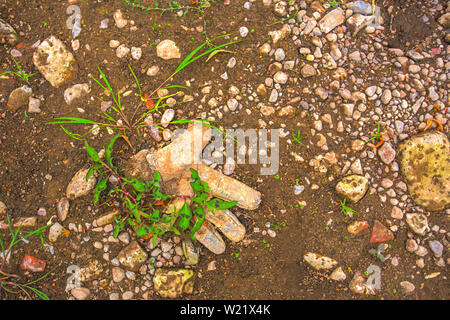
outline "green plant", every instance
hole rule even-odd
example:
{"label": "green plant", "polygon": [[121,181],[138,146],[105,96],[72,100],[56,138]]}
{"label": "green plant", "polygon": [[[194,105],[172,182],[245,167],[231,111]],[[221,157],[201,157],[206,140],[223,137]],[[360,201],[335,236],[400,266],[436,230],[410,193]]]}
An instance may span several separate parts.
{"label": "green plant", "polygon": [[[94,189],[94,204],[98,203],[101,193],[105,191],[110,177],[114,176],[117,183],[111,186],[108,194],[119,198],[127,214],[116,221],[114,237],[117,237],[119,232],[127,226],[133,227],[136,231],[137,236],[151,236],[155,243],[158,237],[169,231],[178,235],[190,229],[190,235],[195,241],[194,234],[201,226],[205,218],[204,206],[208,208],[213,214],[215,209],[224,210],[233,206],[238,202],[229,202],[214,198],[209,201],[210,191],[206,182],[201,181],[197,171],[191,168],[191,186],[195,194],[194,198],[184,195],[169,195],[162,192],[160,188],[161,178],[159,172],[155,172],[153,179],[147,182],[134,178],[129,179],[121,175],[118,169],[114,164],[112,154],[114,143],[121,136],[115,135],[105,149],[104,160],[100,158],[99,154],[85,141],[85,146],[91,161],[95,163],[89,170],[86,176],[87,181],[96,171],[98,175],[98,182]],[[167,203],[176,197],[191,198],[191,207],[186,202],[178,212],[162,212],[161,209],[165,209]]]}
{"label": "green plant", "polygon": [[367,143],[371,141],[376,139],[380,139],[381,141],[382,137],[381,130],[381,126],[379,122],[378,121],[377,128],[377,132],[369,139],[364,143]]}
{"label": "green plant", "polygon": [[13,246],[34,235],[39,235],[41,242],[44,248],[44,243],[42,231],[51,225],[46,225],[24,235],[20,235],[22,224],[19,225],[16,231],[14,231],[9,215],[7,213],[7,218],[9,230],[11,236],[11,240],[7,248],[6,248],[2,239],[0,237],[0,247],[1,251],[0,262],[0,287],[6,291],[15,294],[19,293],[18,291],[14,291],[12,288],[20,289],[22,291],[31,299],[31,298],[27,290],[30,290],[43,300],[49,300],[46,294],[30,285],[37,283],[49,274],[48,273],[35,280],[22,284],[17,281],[21,278],[17,275],[7,273],[3,271],[11,254]]}
{"label": "green plant", "polygon": [[35,280],[30,281],[26,283],[22,284],[18,282],[19,278],[20,277],[14,274],[9,274],[4,272],[0,270],[0,287],[6,291],[13,294],[18,294],[20,291],[15,291],[11,288],[15,288],[19,289],[26,294],[29,299],[32,299],[30,295],[27,290],[32,292],[37,295],[40,299],[45,300],[50,300],[46,294],[40,290],[31,285],[40,281],[48,276],[49,272]]}
{"label": "green plant", "polygon": [[300,141],[304,138],[300,136],[300,130],[298,130],[297,135],[298,136],[294,136],[292,133],[292,136],[293,140],[303,146],[305,145]]}
{"label": "green plant", "polygon": [[155,7],[147,7],[141,4],[141,0],[121,0],[124,4],[132,8],[132,9],[137,8],[147,12],[153,11],[157,11],[161,12],[161,15],[167,12],[183,10],[183,16],[187,14],[190,10],[195,11],[203,16],[205,9],[210,7],[210,2],[212,2],[208,0],[192,1],[193,5],[181,5],[176,1],[172,1],[168,3],[168,7],[160,7],[158,1],[155,1]]}
{"label": "green plant", "polygon": [[[232,41],[219,45],[217,45],[201,53],[197,54],[208,42],[205,42],[193,50],[178,66],[173,73],[154,90],[149,94],[143,94],[141,86],[138,79],[131,66],[129,66],[130,71],[138,88],[138,92],[141,102],[137,104],[130,118],[125,113],[121,98],[120,91],[115,92],[103,71],[98,67],[100,75],[100,80],[91,75],[91,77],[101,88],[109,93],[113,100],[110,110],[102,113],[103,122],[77,117],[60,117],[46,124],[58,124],[62,126],[63,131],[73,138],[79,140],[83,140],[87,134],[99,127],[114,128],[118,130],[129,131],[136,131],[139,135],[143,129],[147,127],[152,127],[164,129],[159,122],[150,124],[146,122],[147,115],[169,105],[166,101],[169,98],[178,94],[179,92],[161,97],[155,95],[159,89],[169,89],[178,88],[187,89],[186,87],[178,85],[164,85],[177,74],[191,64],[206,55],[212,55],[218,52],[225,51],[222,48],[240,41]],[[75,124],[93,125],[92,129],[82,135],[70,132],[62,125]],[[171,124],[180,124],[193,122],[195,120],[186,119],[170,121]],[[198,120],[202,124],[223,132],[219,129],[209,124],[212,121],[202,120]],[[222,35],[212,39],[215,40],[229,35]],[[139,112],[141,116],[137,116]]]}
{"label": "green plant", "polygon": [[352,216],[357,213],[356,211],[346,205],[346,199],[347,201],[346,197],[344,200],[340,202],[341,209],[343,213],[347,216],[353,217]]}
{"label": "green plant", "polygon": [[12,57],[18,70],[18,72],[12,71],[7,71],[3,73],[0,74],[0,76],[3,75],[8,74],[12,74],[18,77],[23,81],[27,83],[28,83],[28,79],[34,75],[36,74],[34,73],[30,74],[26,74],[21,67],[14,57]]}
{"label": "green plant", "polygon": [[328,3],[331,7],[336,8],[337,8],[344,3],[340,1],[328,1]]}
{"label": "green plant", "polygon": [[278,19],[274,18],[273,20],[274,22],[270,24],[266,25],[269,26],[275,25],[281,23],[282,23],[288,20],[293,19],[298,16],[299,11],[298,10],[293,14],[287,17],[282,19]]}

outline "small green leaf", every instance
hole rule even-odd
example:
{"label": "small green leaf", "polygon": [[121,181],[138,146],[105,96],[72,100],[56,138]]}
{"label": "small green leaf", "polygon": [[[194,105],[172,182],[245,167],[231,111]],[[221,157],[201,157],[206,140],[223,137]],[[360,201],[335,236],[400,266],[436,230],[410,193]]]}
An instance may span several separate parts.
{"label": "small green leaf", "polygon": [[98,154],[95,150],[94,148],[90,147],[86,140],[85,141],[85,146],[86,150],[91,157],[91,160],[95,162],[99,162],[100,160],[100,158]]}
{"label": "small green leaf", "polygon": [[187,206],[186,202],[180,210],[178,214],[180,217],[179,226],[182,231],[184,231],[188,229],[190,221],[192,218],[192,213],[188,205]]}
{"label": "small green leaf", "polygon": [[94,172],[101,168],[102,168],[102,164],[95,164],[95,165],[91,167],[86,175],[86,181],[88,181],[90,177],[91,177]]}
{"label": "small green leaf", "polygon": [[194,213],[196,217],[196,221],[194,225],[191,230],[191,237],[193,237],[193,236],[202,225],[204,221],[205,217],[205,213],[203,208],[204,207],[198,206],[194,209]]}
{"label": "small green leaf", "polygon": [[101,192],[105,190],[107,185],[108,175],[101,180],[100,181],[96,186],[94,190],[94,204],[97,204],[100,196]]}
{"label": "small green leaf", "polygon": [[120,135],[115,135],[111,140],[107,146],[105,150],[105,158],[108,164],[111,165],[112,165],[111,153],[112,153],[113,146],[118,137],[120,137]]}

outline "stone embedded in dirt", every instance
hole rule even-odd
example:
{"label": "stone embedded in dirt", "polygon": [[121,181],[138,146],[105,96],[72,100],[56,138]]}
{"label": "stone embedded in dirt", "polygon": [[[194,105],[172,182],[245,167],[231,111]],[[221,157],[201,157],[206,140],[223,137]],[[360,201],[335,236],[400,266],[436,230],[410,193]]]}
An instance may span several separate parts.
{"label": "stone embedded in dirt", "polygon": [[132,47],[131,50],[131,55],[134,60],[139,60],[142,56],[142,49],[139,47]]}
{"label": "stone embedded in dirt", "polygon": [[429,245],[431,250],[435,256],[436,258],[440,258],[442,256],[443,252],[443,246],[439,241],[435,240],[431,241],[429,241]]}
{"label": "stone embedded in dirt", "polygon": [[179,49],[176,45],[174,41],[170,40],[164,40],[159,43],[156,48],[157,54],[157,56],[165,60],[173,59],[177,59],[181,57],[181,54]]}
{"label": "stone embedded in dirt", "polygon": [[33,55],[33,62],[36,67],[44,77],[53,87],[58,88],[67,81],[75,70],[74,66],[75,60],[72,54],[67,49],[63,42],[54,36],[51,36],[40,43]]}
{"label": "stone embedded in dirt", "polygon": [[406,221],[410,228],[416,233],[423,236],[428,232],[430,231],[427,218],[424,214],[416,213],[408,213],[410,214],[406,214]]}
{"label": "stone embedded in dirt", "polygon": [[168,108],[170,109],[166,109],[162,116],[161,120],[161,124],[165,129],[173,119],[175,115],[175,111],[176,110]]}
{"label": "stone embedded in dirt", "polygon": [[322,32],[326,34],[328,33],[338,26],[345,22],[345,16],[344,11],[340,8],[336,8],[324,16],[319,22],[319,26]]}
{"label": "stone embedded in dirt", "polygon": [[28,110],[29,113],[40,113],[41,111],[40,107],[41,103],[41,100],[37,98],[31,97],[29,97]]}
{"label": "stone embedded in dirt", "polygon": [[0,215],[2,215],[6,214],[7,207],[6,206],[4,202],[0,201]]}
{"label": "stone embedded in dirt", "polygon": [[392,218],[401,220],[403,217],[403,213],[402,209],[401,209],[398,207],[395,206],[392,208],[391,215]]}
{"label": "stone embedded in dirt", "polygon": [[14,228],[15,227],[17,227],[21,226],[22,228],[29,227],[35,227],[37,224],[37,217],[20,217],[16,219],[15,219],[13,223]]}
{"label": "stone embedded in dirt", "polygon": [[17,34],[13,27],[4,20],[0,18],[0,43],[3,44],[8,43],[9,45],[13,45],[17,42],[18,38]]}
{"label": "stone embedded in dirt", "polygon": [[278,15],[282,17],[287,15],[287,3],[284,1],[280,1],[276,3],[274,7],[274,12]]}
{"label": "stone embedded in dirt", "polygon": [[99,278],[103,271],[103,267],[100,261],[95,259],[89,261],[87,265],[84,267],[80,268],[79,275],[79,280],[83,282],[93,280]]}
{"label": "stone embedded in dirt", "polygon": [[261,102],[261,103],[258,104],[257,107],[260,111],[262,115],[267,116],[268,116],[272,115],[275,111],[275,109],[273,107]]}
{"label": "stone embedded in dirt", "polygon": [[206,212],[205,218],[210,222],[217,228],[230,240],[234,242],[240,242],[244,237],[246,232],[245,228],[242,224],[231,211],[227,210],[215,210],[213,214],[208,208]]}
{"label": "stone embedded in dirt", "polygon": [[409,192],[416,203],[421,206],[430,211],[439,211],[447,207],[450,203],[450,167],[449,163],[450,155],[450,144],[446,135],[438,131],[427,131],[402,142],[398,148],[400,169],[406,181]]}
{"label": "stone embedded in dirt", "polygon": [[378,154],[381,160],[386,164],[390,164],[395,160],[396,152],[395,150],[390,143],[386,142],[378,149]]}
{"label": "stone embedded in dirt", "polygon": [[73,288],[71,291],[72,296],[76,298],[78,300],[85,300],[89,297],[90,293],[90,290],[86,288]]}
{"label": "stone embedded in dirt", "polygon": [[186,259],[186,265],[196,265],[199,261],[199,253],[197,249],[192,242],[193,241],[187,240],[183,240],[182,245],[183,253]]}
{"label": "stone embedded in dirt", "polygon": [[194,234],[195,238],[209,250],[214,253],[218,255],[224,253],[226,248],[225,243],[220,235],[214,228],[211,224],[205,221],[197,232]]}
{"label": "stone embedded in dirt", "polygon": [[400,283],[400,287],[401,285],[404,294],[408,294],[412,293],[415,289],[415,287],[411,282],[407,281],[403,281],[401,282]]}
{"label": "stone embedded in dirt", "polygon": [[125,44],[121,44],[116,50],[116,55],[118,58],[122,58],[126,56],[127,56],[130,51],[130,50]]}
{"label": "stone embedded in dirt", "polygon": [[57,208],[57,214],[60,221],[64,221],[67,217],[69,209],[69,205],[70,205],[69,201],[65,196],[58,201]]}
{"label": "stone embedded in dirt", "polygon": [[347,231],[352,234],[355,235],[357,235],[362,231],[368,228],[369,226],[368,222],[366,221],[355,221],[348,225],[347,227]]}
{"label": "stone embedded in dirt", "polygon": [[45,268],[46,264],[46,262],[42,260],[26,254],[25,255],[20,266],[22,269],[27,270],[33,272],[43,272]]}
{"label": "stone embedded in dirt", "polygon": [[418,245],[416,241],[413,239],[408,239],[406,242],[406,250],[409,252],[414,252],[418,249]]}
{"label": "stone embedded in dirt", "polygon": [[392,232],[385,226],[380,222],[377,220],[375,220],[371,236],[369,242],[372,243],[376,243],[389,241],[394,239],[394,236]]}
{"label": "stone embedded in dirt", "polygon": [[[282,28],[279,30],[272,31],[268,32],[268,35],[272,38],[272,42],[275,44],[285,38],[290,34],[291,30],[290,26],[288,24],[284,24]],[[266,43],[260,47],[260,53],[266,54],[270,52],[270,44]]]}
{"label": "stone embedded in dirt", "polygon": [[450,27],[450,12],[447,12],[438,19],[438,23],[442,25],[444,28],[449,29]]}
{"label": "stone embedded in dirt", "polygon": [[118,267],[113,267],[111,271],[112,271],[112,277],[114,282],[118,283],[122,281],[125,277],[125,272],[122,268]]}
{"label": "stone embedded in dirt", "polygon": [[183,294],[190,294],[193,292],[194,282],[194,271],[189,269],[170,269],[158,268],[153,277],[153,283],[155,289],[161,297],[166,298],[177,298],[183,296]]}
{"label": "stone embedded in dirt", "polygon": [[274,76],[273,78],[275,83],[283,84],[287,83],[288,79],[289,79],[289,75],[287,73],[280,71],[278,71]]}
{"label": "stone embedded in dirt", "polygon": [[271,50],[271,46],[270,44],[266,42],[267,43],[265,43],[259,47],[259,50],[258,48],[260,54],[269,54],[269,53]]}
{"label": "stone embedded in dirt", "polygon": [[335,269],[330,276],[330,279],[337,281],[344,281],[346,279],[346,275],[342,268],[343,267],[339,267]]}
{"label": "stone embedded in dirt", "polygon": [[8,109],[12,111],[16,111],[20,108],[28,105],[29,101],[29,99],[32,95],[32,89],[25,85],[24,86],[17,88],[10,93],[7,105]]}
{"label": "stone embedded in dirt", "polygon": [[352,175],[345,177],[336,185],[336,189],[337,193],[347,198],[352,202],[355,203],[362,199],[366,193],[368,189],[369,183],[365,177],[357,175]]}
{"label": "stone embedded in dirt", "polygon": [[86,95],[90,92],[89,84],[85,83],[81,84],[77,84],[72,86],[68,88],[64,91],[64,98],[67,104],[69,105],[73,103],[73,101],[77,100]]}
{"label": "stone embedded in dirt", "polygon": [[100,227],[113,223],[116,216],[119,215],[119,211],[111,211],[109,212],[102,215],[102,216],[95,220],[95,223],[97,227]]}
{"label": "stone embedded in dirt", "polygon": [[155,65],[150,67],[149,68],[146,73],[148,76],[152,76],[152,77],[157,75],[160,69],[158,66]]}
{"label": "stone embedded in dirt", "polygon": [[322,270],[327,270],[331,269],[339,263],[335,260],[331,258],[314,253],[310,252],[307,252],[303,257],[304,260],[315,269],[319,271]]}
{"label": "stone embedded in dirt", "polygon": [[359,1],[356,1],[349,3],[346,5],[347,9],[352,10],[353,14],[372,15],[373,13],[373,9],[371,4],[361,0],[357,0]]}
{"label": "stone embedded in dirt", "polygon": [[284,116],[289,116],[289,117],[294,115],[296,110],[293,106],[289,105],[284,107],[279,110],[278,115],[283,117]]}
{"label": "stone embedded in dirt", "polygon": [[54,223],[49,229],[49,235],[48,235],[50,243],[51,242],[55,242],[63,235],[70,231],[67,231],[61,224],[57,223]]}
{"label": "stone embedded in dirt", "polygon": [[392,94],[391,90],[387,89],[385,89],[382,94],[381,97],[381,102],[386,105],[390,102],[392,98]]}
{"label": "stone embedded in dirt", "polygon": [[72,200],[82,196],[86,195],[95,187],[96,183],[96,179],[93,174],[86,182],[86,176],[90,168],[85,168],[87,169],[82,169],[77,172],[72,179],[66,189],[66,194],[67,198],[72,199]]}
{"label": "stone embedded in dirt", "polygon": [[316,71],[315,68],[310,65],[306,64],[301,70],[301,73],[304,78],[311,77],[316,75]]}
{"label": "stone embedded in dirt", "polygon": [[418,249],[415,252],[415,254],[421,257],[423,257],[428,254],[428,250],[424,247],[425,246],[419,245]]}
{"label": "stone embedded in dirt", "polygon": [[132,241],[129,245],[122,249],[122,250],[118,255],[118,259],[120,263],[128,269],[132,271],[137,271],[142,264],[148,259],[148,255],[140,246],[136,241]]}
{"label": "stone embedded in dirt", "polygon": [[123,15],[120,9],[119,9],[114,12],[113,17],[114,18],[116,27],[120,29],[125,27],[127,25],[128,21],[124,18],[123,19]]}

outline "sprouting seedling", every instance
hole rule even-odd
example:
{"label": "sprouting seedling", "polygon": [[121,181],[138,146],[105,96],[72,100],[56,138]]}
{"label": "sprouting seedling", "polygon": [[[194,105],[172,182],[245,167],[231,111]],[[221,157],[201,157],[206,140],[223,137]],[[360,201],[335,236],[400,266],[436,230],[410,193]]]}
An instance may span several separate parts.
{"label": "sprouting seedling", "polygon": [[11,74],[15,75],[25,82],[28,83],[28,79],[34,75],[36,74],[34,73],[30,74],[26,74],[23,70],[20,65],[15,59],[16,58],[12,57],[18,70],[18,72],[14,71],[10,71],[10,70],[0,74],[0,75]]}
{"label": "sprouting seedling", "polygon": [[275,24],[283,23],[283,22],[288,20],[293,19],[298,15],[299,11],[297,10],[295,13],[285,18],[279,20],[275,18],[274,17],[273,23],[266,25],[268,26],[277,25]]}
{"label": "sprouting seedling", "polygon": [[355,210],[351,208],[346,205],[346,199],[347,201],[346,197],[340,204],[342,212],[347,216],[353,217],[352,216],[357,213]]}
{"label": "sprouting seedling", "polygon": [[373,135],[370,139],[365,142],[366,143],[367,143],[373,140],[378,139],[382,140],[381,129],[380,123],[378,122],[377,126],[377,130],[376,134]]}
{"label": "sprouting seedling", "polygon": [[331,7],[336,8],[340,6],[342,4],[344,4],[340,1],[329,1],[328,3]]}
{"label": "sprouting seedling", "polygon": [[293,140],[303,146],[305,145],[300,141],[304,138],[300,136],[300,130],[298,130],[297,135],[298,136],[294,136],[292,133],[292,136]]}

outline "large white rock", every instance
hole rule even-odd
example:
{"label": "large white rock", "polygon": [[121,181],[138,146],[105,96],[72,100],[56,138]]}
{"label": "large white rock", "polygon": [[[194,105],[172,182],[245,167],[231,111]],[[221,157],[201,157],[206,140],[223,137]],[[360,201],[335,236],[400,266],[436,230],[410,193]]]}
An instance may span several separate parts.
{"label": "large white rock", "polygon": [[96,183],[96,179],[93,174],[86,182],[86,176],[89,169],[88,168],[82,169],[77,172],[72,179],[67,187],[66,192],[66,196],[70,199],[74,199],[83,196],[87,194],[95,187]]}
{"label": "large white rock", "polygon": [[323,17],[319,22],[319,26],[322,32],[327,33],[328,33],[338,26],[345,22],[345,16],[344,11],[340,8],[336,8]]}
{"label": "large white rock", "polygon": [[165,60],[173,59],[177,59],[181,57],[181,54],[179,49],[176,45],[174,41],[170,40],[164,40],[159,43],[156,48],[157,52],[157,56]]}
{"label": "large white rock", "polygon": [[44,77],[53,87],[58,88],[68,79],[75,70],[74,66],[75,60],[71,52],[68,51],[62,41],[53,36],[51,36],[44,40],[37,48],[33,55],[33,61],[36,67]]}
{"label": "large white rock", "polygon": [[319,271],[322,270],[327,270],[331,269],[337,265],[337,261],[331,258],[314,253],[310,252],[307,252],[303,257],[304,260],[315,269]]}

